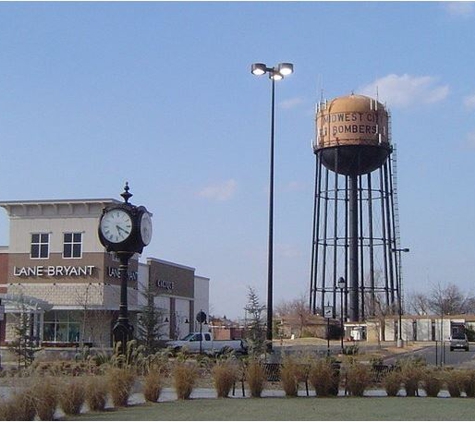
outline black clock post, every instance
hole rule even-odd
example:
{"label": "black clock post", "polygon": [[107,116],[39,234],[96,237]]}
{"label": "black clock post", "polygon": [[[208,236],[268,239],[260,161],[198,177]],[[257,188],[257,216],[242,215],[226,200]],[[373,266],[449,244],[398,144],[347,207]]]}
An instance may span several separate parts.
{"label": "black clock post", "polygon": [[150,243],[152,232],[151,214],[147,211],[145,207],[132,205],[128,200],[133,196],[129,191],[128,183],[125,184],[124,192],[120,195],[124,198],[124,203],[112,204],[105,208],[100,218],[98,232],[100,241],[108,252],[114,252],[117,256],[120,262],[120,278],[121,282],[119,314],[118,319],[113,328],[113,336],[114,344],[120,343],[121,352],[125,354],[128,341],[132,340],[133,336],[133,327],[129,321],[128,314],[127,291],[129,259],[136,253],[142,253],[144,247]]}

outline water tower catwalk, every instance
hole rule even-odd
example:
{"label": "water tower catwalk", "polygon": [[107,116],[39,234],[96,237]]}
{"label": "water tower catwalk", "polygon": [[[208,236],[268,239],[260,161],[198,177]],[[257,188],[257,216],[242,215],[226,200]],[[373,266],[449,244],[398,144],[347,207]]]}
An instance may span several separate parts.
{"label": "water tower catwalk", "polygon": [[322,314],[325,307],[332,307],[335,318],[339,307],[343,307],[343,314],[346,320],[358,322],[381,312],[395,313],[400,307],[401,286],[397,283],[399,270],[396,252],[399,246],[396,189],[393,171],[395,162],[391,155],[393,151],[390,140],[389,115],[384,106],[376,100],[365,96],[354,94],[318,104],[316,114],[316,141],[313,148],[316,158],[313,238],[310,291],[310,307],[312,312]]}

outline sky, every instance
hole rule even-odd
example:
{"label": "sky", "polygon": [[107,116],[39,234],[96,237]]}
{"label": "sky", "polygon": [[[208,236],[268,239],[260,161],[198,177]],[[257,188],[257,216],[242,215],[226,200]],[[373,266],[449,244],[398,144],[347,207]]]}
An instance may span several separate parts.
{"label": "sky", "polygon": [[[398,193],[401,246],[411,248],[403,257],[404,292],[426,291],[438,283],[455,283],[467,294],[475,295],[475,2],[116,2],[16,3],[0,2],[0,200],[119,198],[128,180],[135,204],[144,205],[153,213],[154,235],[142,258],[153,257],[193,267],[198,275],[210,278],[210,313],[231,318],[243,316],[249,288],[254,287],[262,302],[266,302],[271,81],[250,74],[251,63],[262,62],[271,67],[281,62],[294,63],[294,73],[276,84],[274,266],[274,304],[308,295],[309,286],[315,161],[311,145],[315,135],[314,109],[317,101],[355,93],[376,96],[391,110],[392,140],[398,147]],[[8,216],[0,209],[0,244],[8,245]]]}

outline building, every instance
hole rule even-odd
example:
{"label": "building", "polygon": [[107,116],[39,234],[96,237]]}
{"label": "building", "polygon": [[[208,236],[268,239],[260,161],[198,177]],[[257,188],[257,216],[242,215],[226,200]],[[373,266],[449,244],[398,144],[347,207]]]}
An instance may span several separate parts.
{"label": "building", "polygon": [[[106,252],[97,235],[99,219],[105,207],[118,201],[111,199],[89,199],[81,200],[12,201],[0,202],[0,207],[5,209],[10,220],[10,244],[0,248],[0,297],[5,308],[5,314],[0,322],[0,344],[13,340],[15,327],[22,313],[28,315],[31,334],[41,346],[64,346],[87,343],[97,347],[110,347],[112,343],[112,328],[118,316],[120,293],[119,262],[113,254]],[[163,319],[163,338],[175,338],[186,334],[194,329],[195,313],[201,310],[209,312],[209,278],[196,276],[194,268],[154,258],[147,258],[145,263],[140,261],[141,256],[134,256],[129,264],[128,305],[131,323],[136,326],[138,313],[151,297],[161,312]]]}

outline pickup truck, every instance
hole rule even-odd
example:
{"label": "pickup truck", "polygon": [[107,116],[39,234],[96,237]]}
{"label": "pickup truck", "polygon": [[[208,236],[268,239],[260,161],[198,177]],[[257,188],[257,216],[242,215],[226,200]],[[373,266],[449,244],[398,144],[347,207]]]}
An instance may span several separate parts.
{"label": "pickup truck", "polygon": [[211,355],[217,355],[229,352],[233,352],[240,355],[244,355],[247,354],[248,348],[247,343],[243,339],[233,340],[214,340],[211,332],[193,332],[190,333],[180,340],[169,341],[165,344],[175,352],[183,351],[189,353],[203,353]]}

